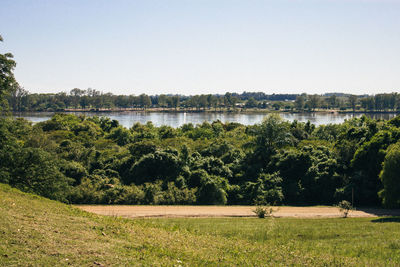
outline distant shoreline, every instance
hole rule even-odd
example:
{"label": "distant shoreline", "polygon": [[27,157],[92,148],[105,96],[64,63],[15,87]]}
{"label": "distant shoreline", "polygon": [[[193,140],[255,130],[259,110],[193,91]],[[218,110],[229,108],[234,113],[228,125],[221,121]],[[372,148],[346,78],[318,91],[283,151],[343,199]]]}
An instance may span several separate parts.
{"label": "distant shoreline", "polygon": [[123,113],[127,112],[154,113],[226,113],[249,114],[260,114],[277,113],[300,114],[311,114],[315,113],[322,114],[400,114],[400,111],[368,111],[358,110],[354,111],[348,110],[317,110],[311,111],[303,110],[305,111],[282,110],[253,109],[247,109],[225,110],[227,109],[219,110],[202,110],[180,109],[177,110],[173,109],[149,108],[150,109],[134,108],[128,108],[124,109],[74,109],[52,110],[41,110],[19,111],[10,111],[15,114],[18,113],[33,113],[31,112],[40,113],[73,113],[77,112],[82,113]]}

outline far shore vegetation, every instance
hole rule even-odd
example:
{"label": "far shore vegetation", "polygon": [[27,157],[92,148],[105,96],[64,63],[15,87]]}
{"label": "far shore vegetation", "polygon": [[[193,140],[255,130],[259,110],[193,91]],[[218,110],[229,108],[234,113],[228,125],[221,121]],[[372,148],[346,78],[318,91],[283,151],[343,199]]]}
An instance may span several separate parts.
{"label": "far shore vegetation", "polygon": [[90,88],[86,90],[75,88],[68,93],[64,92],[53,94],[33,94],[18,86],[7,96],[4,104],[9,107],[15,112],[32,111],[126,111],[189,112],[242,112],[246,113],[257,112],[335,112],[341,113],[346,112],[371,113],[400,112],[400,95],[396,93],[379,94],[375,95],[352,95],[340,93],[329,93],[321,95],[297,94],[267,94],[260,92],[226,93],[222,95],[214,94],[205,94],[189,96],[172,94],[150,95],[143,94],[137,95],[115,95],[111,93],[104,93]]}

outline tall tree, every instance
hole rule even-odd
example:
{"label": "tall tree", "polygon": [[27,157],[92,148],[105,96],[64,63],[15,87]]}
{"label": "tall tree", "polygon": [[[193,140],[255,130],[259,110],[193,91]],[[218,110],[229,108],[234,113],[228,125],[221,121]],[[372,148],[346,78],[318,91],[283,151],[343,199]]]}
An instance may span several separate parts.
{"label": "tall tree", "polygon": [[163,108],[167,106],[167,99],[166,95],[162,94],[158,96],[158,106],[162,108]]}
{"label": "tall tree", "polygon": [[320,100],[320,96],[316,94],[312,95],[310,95],[309,98],[309,106],[313,111],[317,108],[319,107]]}
{"label": "tall tree", "polygon": [[23,98],[28,97],[26,96],[30,93],[28,91],[23,88],[19,86],[16,86],[15,90],[12,91],[11,95],[11,99],[12,109],[15,111],[22,111],[22,104]]}
{"label": "tall tree", "polygon": [[255,140],[256,148],[264,153],[269,156],[275,153],[277,149],[291,143],[291,135],[289,131],[289,124],[283,120],[280,116],[275,114],[271,114],[266,117],[261,124],[257,131],[256,139]]}
{"label": "tall tree", "polygon": [[328,100],[329,108],[335,108],[337,105],[337,99],[336,95],[331,95]]}
{"label": "tall tree", "polygon": [[351,108],[352,108],[353,112],[355,112],[357,99],[357,96],[353,95],[350,95],[348,98],[349,103]]}
{"label": "tall tree", "polygon": [[228,92],[227,92],[224,97],[224,103],[225,107],[228,107],[228,110],[230,108],[232,100],[232,94]]}
{"label": "tall tree", "polygon": [[178,109],[180,102],[180,100],[179,95],[175,95],[177,96],[173,96],[172,99],[172,105],[176,111]]}
{"label": "tall tree", "polygon": [[257,101],[252,97],[250,97],[247,101],[245,105],[247,108],[253,108],[257,106]]}
{"label": "tall tree", "polygon": [[[0,54],[0,101],[3,101],[5,95],[9,94],[11,92],[16,89],[18,85],[13,73],[15,66],[16,68],[16,63],[13,59],[13,55],[10,53],[6,53],[4,54]],[[0,42],[3,42],[3,38],[0,34]]]}
{"label": "tall tree", "polygon": [[398,95],[397,93],[393,93],[389,95],[389,109],[393,110],[394,112],[397,107],[396,104],[397,106],[397,101]]}
{"label": "tall tree", "polygon": [[204,111],[207,106],[208,106],[208,102],[207,95],[202,94],[203,95],[200,95],[199,102],[201,109],[202,107]]}
{"label": "tall tree", "polygon": [[300,95],[296,97],[295,104],[297,110],[303,110],[304,106],[304,96]]}
{"label": "tall tree", "polygon": [[209,99],[209,103],[213,108],[214,106],[215,111],[217,110],[218,102],[218,97],[213,95],[210,95]]}
{"label": "tall tree", "polygon": [[79,98],[83,95],[85,91],[78,88],[75,88],[70,91],[70,94],[73,98],[74,108],[77,109],[79,102]]}
{"label": "tall tree", "polygon": [[139,101],[141,106],[145,109],[151,105],[151,100],[149,96],[145,94],[141,94],[139,97]]}
{"label": "tall tree", "polygon": [[388,152],[386,156],[383,164],[383,168],[380,174],[380,178],[382,181],[384,189],[379,192],[379,194],[382,199],[385,206],[391,208],[400,208],[400,174],[399,176],[400,170],[400,143],[396,143],[388,148]]}

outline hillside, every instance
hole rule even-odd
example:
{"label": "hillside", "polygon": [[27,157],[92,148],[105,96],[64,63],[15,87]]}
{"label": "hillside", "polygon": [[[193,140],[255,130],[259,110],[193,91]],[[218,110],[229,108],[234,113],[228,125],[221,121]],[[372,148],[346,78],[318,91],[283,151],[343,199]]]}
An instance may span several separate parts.
{"label": "hillside", "polygon": [[134,220],[90,214],[73,207],[30,194],[23,193],[4,184],[0,184],[0,266],[63,266],[68,265],[79,266],[160,265],[176,266],[197,265],[319,265],[327,264],[360,265],[358,264],[376,265],[399,264],[400,232],[396,218],[378,220],[369,218],[355,219],[270,219],[261,220],[255,218],[201,219],[146,219]]}

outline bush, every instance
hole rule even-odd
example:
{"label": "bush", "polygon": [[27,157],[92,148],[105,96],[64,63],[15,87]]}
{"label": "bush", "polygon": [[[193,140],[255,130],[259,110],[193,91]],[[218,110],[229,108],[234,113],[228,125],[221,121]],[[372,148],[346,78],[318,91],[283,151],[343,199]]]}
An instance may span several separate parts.
{"label": "bush", "polygon": [[225,205],[227,202],[227,198],[226,187],[227,181],[223,178],[215,176],[210,176],[199,188],[197,192],[197,198],[198,204],[207,205]]}
{"label": "bush", "polygon": [[350,202],[345,200],[341,200],[343,201],[339,202],[338,207],[341,213],[342,211],[343,215],[343,218],[347,218],[348,215],[351,210],[353,210],[353,208]]}
{"label": "bush", "polygon": [[255,182],[246,182],[243,187],[243,194],[247,199],[249,204],[256,202],[257,205],[264,205],[268,203],[273,203],[273,205],[281,203],[284,197],[281,186],[282,179],[277,172],[271,174],[261,173],[258,178]]}
{"label": "bush", "polygon": [[259,205],[253,210],[252,210],[258,217],[259,218],[271,217],[272,215],[273,210],[272,207],[268,206],[263,206]]}
{"label": "bush", "polygon": [[133,182],[136,184],[142,184],[146,182],[153,182],[157,180],[166,180],[171,181],[178,177],[181,169],[181,164],[178,157],[170,151],[157,151],[154,153],[148,154],[144,156],[130,168],[130,175],[126,179],[125,183],[130,184]]}
{"label": "bush", "polygon": [[179,188],[173,183],[175,182],[168,182],[166,190],[163,191],[163,196],[162,200],[159,204],[175,205],[176,204],[182,205],[189,204],[194,204],[196,201],[196,193],[197,189]]}

